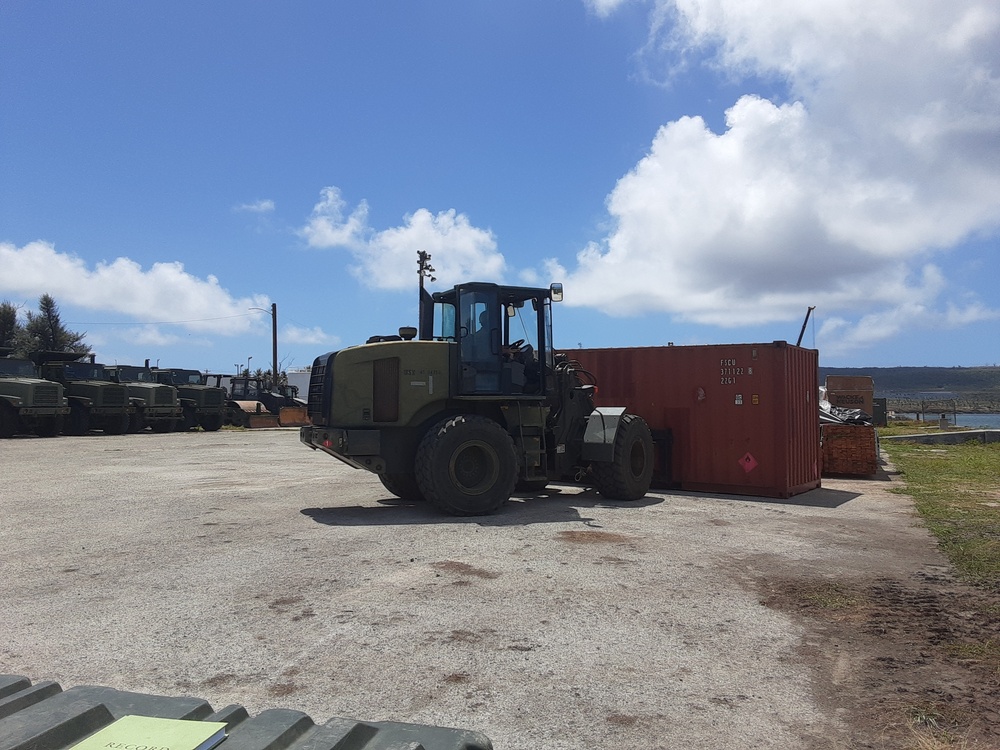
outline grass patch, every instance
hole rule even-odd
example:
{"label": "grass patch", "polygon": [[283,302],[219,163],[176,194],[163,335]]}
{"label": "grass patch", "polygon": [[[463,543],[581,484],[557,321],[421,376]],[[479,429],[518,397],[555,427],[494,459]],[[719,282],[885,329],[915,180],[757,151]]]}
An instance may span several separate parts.
{"label": "grass patch", "polygon": [[897,491],[914,498],[918,511],[961,577],[977,585],[1000,592],[1000,454],[1000,444],[972,442],[956,445],[929,445],[884,441],[880,445],[905,479],[906,487]]}

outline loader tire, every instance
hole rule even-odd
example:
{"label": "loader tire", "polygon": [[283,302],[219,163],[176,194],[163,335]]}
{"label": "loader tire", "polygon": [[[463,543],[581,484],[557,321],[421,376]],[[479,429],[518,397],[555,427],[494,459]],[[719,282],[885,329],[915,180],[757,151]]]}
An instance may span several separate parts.
{"label": "loader tire", "polygon": [[423,501],[425,499],[418,486],[415,474],[395,473],[388,474],[379,474],[378,476],[384,487],[395,496],[403,500],[412,501]]}
{"label": "loader tire", "polygon": [[416,456],[416,476],[418,486],[425,498],[438,509],[451,515],[470,516],[490,514],[499,509],[511,496],[517,478],[518,464],[513,442],[507,432],[493,420],[478,415],[461,415],[443,420],[432,427],[421,440]]}
{"label": "loader tire", "polygon": [[593,462],[591,469],[596,487],[601,494],[608,499],[631,501],[642,497],[649,491],[653,470],[653,444],[649,427],[641,417],[633,414],[624,414],[621,418],[614,442],[613,454],[614,458],[611,462]]}

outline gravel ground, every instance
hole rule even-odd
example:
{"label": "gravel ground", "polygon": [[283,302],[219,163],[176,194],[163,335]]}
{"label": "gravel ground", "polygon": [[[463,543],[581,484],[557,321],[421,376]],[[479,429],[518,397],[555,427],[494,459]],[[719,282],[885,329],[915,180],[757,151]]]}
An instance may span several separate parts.
{"label": "gravel ground", "polygon": [[801,619],[766,604],[761,585],[791,576],[837,581],[875,575],[899,577],[945,565],[906,497],[889,493],[889,477],[868,481],[824,480],[824,487],[788,500],[657,492],[635,503],[609,502],[591,490],[559,485],[542,494],[515,498],[495,516],[461,520],[392,499],[375,477],[301,446],[295,429],[223,432],[14,439],[0,443],[0,504],[3,556],[0,673],[160,694],[198,696],[218,708],[238,702],[254,713],[277,707],[302,710],[319,723],[333,716],[439,725],[482,731],[500,748],[852,748],[851,707],[836,701],[829,670],[816,662],[826,647]]}

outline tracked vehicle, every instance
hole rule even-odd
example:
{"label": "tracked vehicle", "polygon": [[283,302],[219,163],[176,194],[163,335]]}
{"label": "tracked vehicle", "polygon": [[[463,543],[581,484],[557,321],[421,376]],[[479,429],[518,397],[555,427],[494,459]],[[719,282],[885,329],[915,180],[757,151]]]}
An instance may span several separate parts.
{"label": "tracked vehicle", "polygon": [[561,284],[548,289],[468,283],[431,295],[421,289],[420,329],[401,328],[398,335],[372,337],[366,344],[323,354],[312,365],[307,406],[312,425],[300,428],[300,441],[353,467],[375,472],[390,492],[404,499],[426,500],[444,512],[457,515],[479,515],[495,512],[518,488],[539,490],[551,481],[586,482],[610,499],[634,501],[647,493],[653,469],[653,442],[645,420],[620,408],[594,408],[594,382],[577,363],[553,350],[551,305],[562,298]]}

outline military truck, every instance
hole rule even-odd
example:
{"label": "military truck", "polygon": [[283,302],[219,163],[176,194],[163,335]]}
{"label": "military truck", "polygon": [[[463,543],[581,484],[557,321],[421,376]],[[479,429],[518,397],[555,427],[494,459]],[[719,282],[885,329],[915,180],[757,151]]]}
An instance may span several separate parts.
{"label": "military truck", "polygon": [[34,363],[28,360],[8,357],[12,349],[0,347],[0,438],[9,438],[16,434],[31,432],[42,437],[53,437],[62,431],[65,417],[70,411],[62,385],[39,378]]}
{"label": "military truck", "polygon": [[224,388],[206,385],[205,377],[197,370],[178,368],[152,368],[152,372],[159,383],[177,388],[182,412],[181,419],[175,424],[178,431],[188,431],[198,426],[207,431],[217,431],[223,426],[226,408]]}
{"label": "military truck", "polygon": [[112,381],[126,385],[135,412],[130,422],[129,432],[140,432],[148,427],[154,432],[161,433],[170,432],[181,420],[183,416],[177,389],[170,385],[160,384],[146,362],[145,366],[119,365],[106,367],[106,372]]}
{"label": "military truck", "polygon": [[577,362],[553,350],[551,304],[562,299],[561,284],[547,289],[468,283],[431,295],[421,290],[420,329],[401,327],[398,335],[374,336],[365,344],[323,354],[313,362],[307,405],[312,425],[300,428],[300,441],[353,467],[375,472],[390,492],[404,499],[426,500],[444,512],[457,515],[479,515],[496,512],[518,487],[537,490],[554,481],[588,483],[609,499],[634,501],[647,493],[653,469],[653,441],[645,420],[620,408],[594,408],[594,380]]}
{"label": "military truck", "polygon": [[[127,432],[134,409],[130,404],[126,387],[110,380],[103,364],[95,363],[94,355],[62,352],[40,352],[32,355],[32,359],[38,366],[42,377],[61,384],[65,390],[70,410],[64,424],[63,433],[69,435],[82,435],[91,430],[102,430],[107,434],[122,434]],[[87,357],[90,361],[78,361]]]}

